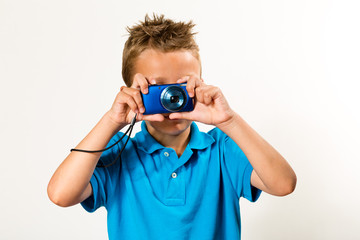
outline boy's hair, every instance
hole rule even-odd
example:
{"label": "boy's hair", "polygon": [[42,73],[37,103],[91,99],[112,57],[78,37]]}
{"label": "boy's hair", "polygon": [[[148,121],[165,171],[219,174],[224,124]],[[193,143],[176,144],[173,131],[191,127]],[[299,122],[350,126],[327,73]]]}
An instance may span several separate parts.
{"label": "boy's hair", "polygon": [[132,84],[134,74],[133,70],[136,59],[141,53],[147,49],[153,49],[168,52],[179,50],[188,50],[200,61],[199,52],[199,48],[194,39],[195,34],[192,30],[195,25],[190,21],[186,23],[184,22],[175,22],[169,19],[165,19],[164,15],[158,16],[154,14],[152,20],[146,13],[145,21],[131,27],[127,27],[130,36],[129,37],[125,44],[123,52],[122,72],[123,80],[129,88]]}

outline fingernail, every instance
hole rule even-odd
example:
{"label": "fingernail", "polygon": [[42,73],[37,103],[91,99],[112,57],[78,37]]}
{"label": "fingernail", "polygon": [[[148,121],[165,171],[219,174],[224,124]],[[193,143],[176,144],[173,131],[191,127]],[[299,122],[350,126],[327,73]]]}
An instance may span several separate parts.
{"label": "fingernail", "polygon": [[141,113],[144,113],[145,112],[145,108],[141,107],[140,110]]}

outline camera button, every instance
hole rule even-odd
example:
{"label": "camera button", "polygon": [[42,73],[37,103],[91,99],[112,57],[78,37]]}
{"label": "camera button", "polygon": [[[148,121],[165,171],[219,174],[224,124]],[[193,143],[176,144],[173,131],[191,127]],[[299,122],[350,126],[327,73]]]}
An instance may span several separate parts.
{"label": "camera button", "polygon": [[164,156],[167,157],[169,157],[169,153],[168,152],[164,152]]}
{"label": "camera button", "polygon": [[171,176],[173,177],[171,178],[176,178],[177,177],[177,173],[175,172],[173,172]]}

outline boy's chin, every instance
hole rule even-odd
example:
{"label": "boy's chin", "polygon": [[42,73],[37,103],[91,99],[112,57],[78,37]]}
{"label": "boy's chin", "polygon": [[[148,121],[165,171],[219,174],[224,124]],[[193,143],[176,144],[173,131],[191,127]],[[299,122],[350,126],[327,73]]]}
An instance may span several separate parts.
{"label": "boy's chin", "polygon": [[164,120],[160,122],[146,121],[148,125],[149,123],[153,129],[154,128],[157,132],[159,132],[169,135],[178,135],[185,131],[191,124],[193,122],[189,120],[179,119],[175,119],[173,120],[168,118],[168,116],[164,116]]}

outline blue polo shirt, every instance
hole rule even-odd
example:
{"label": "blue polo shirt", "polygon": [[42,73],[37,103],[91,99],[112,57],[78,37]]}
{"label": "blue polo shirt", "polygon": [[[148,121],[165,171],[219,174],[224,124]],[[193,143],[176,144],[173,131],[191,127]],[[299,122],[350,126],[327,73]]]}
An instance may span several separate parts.
{"label": "blue polo shirt", "polygon": [[[215,239],[229,240],[240,239],[241,228],[240,219],[239,198],[244,197],[251,201],[256,201],[261,191],[250,185],[250,179],[253,169],[243,151],[237,146],[235,142],[219,129],[215,128],[207,133],[200,132],[194,121],[191,125],[191,138],[180,159],[173,149],[162,146],[148,133],[145,122],[142,122],[140,131],[128,143],[122,154],[122,160],[107,168],[96,168],[91,179],[91,185],[93,189],[93,195],[80,204],[90,213],[103,206],[107,209],[108,233],[110,240],[121,239],[157,239],[178,239],[210,240]],[[112,162],[121,147],[120,143],[111,149],[103,153],[100,159],[104,164]],[[119,132],[110,140],[108,147],[115,142],[124,134]],[[121,143],[126,142],[124,137]]]}

